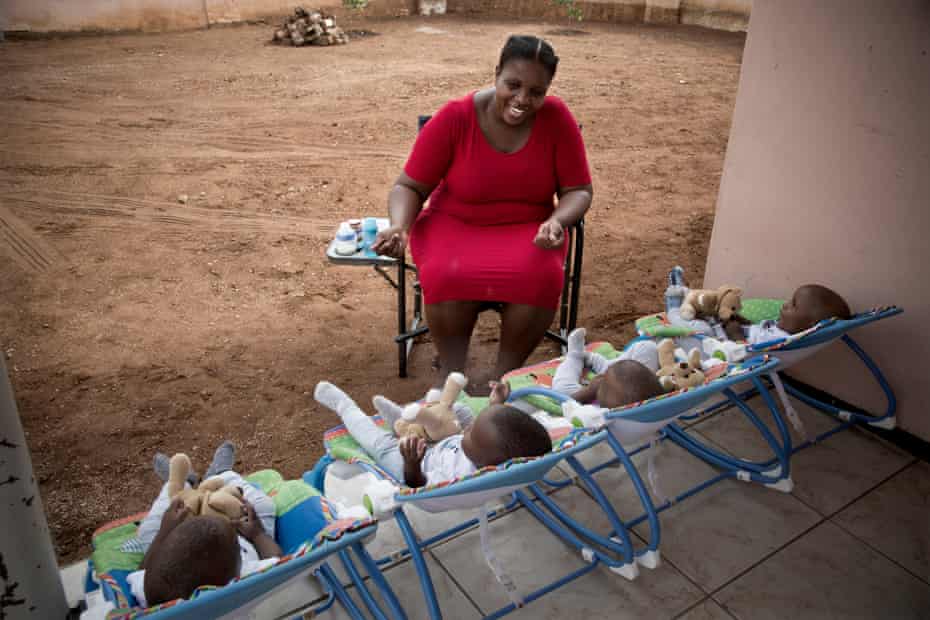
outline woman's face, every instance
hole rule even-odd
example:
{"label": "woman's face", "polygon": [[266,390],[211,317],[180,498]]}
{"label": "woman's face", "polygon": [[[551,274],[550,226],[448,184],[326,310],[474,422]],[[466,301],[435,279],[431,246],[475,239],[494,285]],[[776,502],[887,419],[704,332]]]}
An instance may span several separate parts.
{"label": "woman's face", "polygon": [[542,106],[551,81],[550,75],[544,66],[535,60],[519,59],[511,59],[502,67],[498,67],[495,88],[495,109],[500,119],[509,126],[519,126],[531,119]]}

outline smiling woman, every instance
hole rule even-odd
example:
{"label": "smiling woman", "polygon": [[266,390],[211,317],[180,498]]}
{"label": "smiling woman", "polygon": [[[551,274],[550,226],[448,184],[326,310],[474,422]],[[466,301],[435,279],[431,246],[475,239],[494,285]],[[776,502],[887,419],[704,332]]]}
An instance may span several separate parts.
{"label": "smiling woman", "polygon": [[441,371],[437,383],[441,385],[449,372],[464,370],[469,342],[479,311],[489,302],[502,304],[500,347],[492,378],[522,365],[552,322],[561,291],[567,229],[581,219],[591,203],[592,187],[583,142],[575,119],[560,99],[546,95],[559,61],[549,43],[532,36],[510,36],[502,50],[494,86],[447,103],[421,131],[403,171],[389,194],[390,227],[380,233],[373,249],[379,253],[402,258],[409,240],[425,297],[427,321],[440,357]]}

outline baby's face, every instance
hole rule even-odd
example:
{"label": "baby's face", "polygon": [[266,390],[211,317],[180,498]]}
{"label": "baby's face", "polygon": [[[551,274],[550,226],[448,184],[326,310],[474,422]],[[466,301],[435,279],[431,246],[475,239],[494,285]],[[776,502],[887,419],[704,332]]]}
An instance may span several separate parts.
{"label": "baby's face", "polygon": [[777,325],[781,329],[791,334],[800,332],[812,326],[813,323],[805,306],[803,293],[796,290],[791,299],[784,303],[781,309]]}

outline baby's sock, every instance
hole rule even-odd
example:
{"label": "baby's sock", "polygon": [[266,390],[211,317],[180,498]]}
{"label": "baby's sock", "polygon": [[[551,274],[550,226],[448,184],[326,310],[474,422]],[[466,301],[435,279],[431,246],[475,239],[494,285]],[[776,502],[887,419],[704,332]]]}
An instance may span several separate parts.
{"label": "baby's sock", "polygon": [[576,328],[567,336],[567,350],[566,355],[580,356],[584,356],[585,350],[585,346],[586,330],[583,328]]}
{"label": "baby's sock", "polygon": [[216,450],[212,461],[204,476],[205,479],[220,473],[231,470],[235,462],[235,445],[226,439]]}
{"label": "baby's sock", "polygon": [[156,474],[163,482],[168,482],[170,467],[170,460],[168,456],[160,452],[156,452],[153,461],[153,467]]}
{"label": "baby's sock", "polygon": [[[153,468],[156,474],[163,482],[167,483],[170,476],[170,457],[158,451],[154,456],[153,461]],[[186,481],[193,487],[199,483],[199,476],[192,470],[187,476]]]}
{"label": "baby's sock", "polygon": [[393,429],[396,421],[402,417],[403,407],[381,395],[375,395],[372,400],[375,409],[386,423],[388,429]]}
{"label": "baby's sock", "polygon": [[314,393],[314,398],[321,404],[332,410],[341,417],[349,410],[354,408],[358,408],[355,402],[339,388],[328,382],[322,381],[317,384]]}
{"label": "baby's sock", "polygon": [[460,429],[464,431],[467,427],[471,425],[474,420],[474,414],[470,407],[464,402],[458,401],[452,404],[452,409],[460,425]]}

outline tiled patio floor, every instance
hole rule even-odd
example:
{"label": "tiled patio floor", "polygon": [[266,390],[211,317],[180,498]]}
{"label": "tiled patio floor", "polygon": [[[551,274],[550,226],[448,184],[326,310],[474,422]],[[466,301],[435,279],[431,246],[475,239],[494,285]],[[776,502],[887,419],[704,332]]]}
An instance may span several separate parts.
{"label": "tiled patio floor", "polygon": [[[510,617],[542,619],[576,617],[591,619],[655,618],[720,619],[791,618],[930,618],[930,465],[858,429],[850,429],[799,453],[792,459],[794,490],[789,494],[731,480],[724,481],[662,513],[662,565],[654,571],[645,570],[631,583],[601,567],[522,609]],[[428,557],[445,618],[479,618],[509,602],[484,562],[476,530],[471,530],[433,549]],[[522,591],[527,591],[584,565],[579,555],[562,544],[523,509],[495,520],[490,527],[498,556]],[[725,450],[749,457],[761,456],[758,436],[739,414],[726,412],[698,423],[692,431]],[[672,444],[665,445],[657,463],[662,489],[671,495],[713,474],[712,468]],[[412,563],[405,562],[386,570],[386,575],[412,620],[428,617]],[[557,491],[553,497],[581,521],[603,531],[607,521],[580,485]],[[598,473],[598,481],[624,516],[633,516],[634,494],[629,480],[616,468]],[[279,595],[271,602],[279,610],[292,609],[312,595],[314,585],[308,582]],[[378,537],[368,548],[377,555],[399,546],[400,536],[394,521],[381,524]],[[437,532],[451,521],[419,513],[410,516],[422,536]],[[796,401],[808,431],[823,431],[831,421]],[[341,610],[332,610],[321,618],[347,618]],[[649,532],[638,527],[635,531],[642,537]]]}

